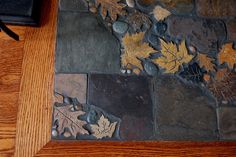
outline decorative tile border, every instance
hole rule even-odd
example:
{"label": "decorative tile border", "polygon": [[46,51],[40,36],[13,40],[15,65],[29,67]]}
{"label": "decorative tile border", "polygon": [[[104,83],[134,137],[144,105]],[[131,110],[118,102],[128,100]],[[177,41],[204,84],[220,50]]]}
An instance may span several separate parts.
{"label": "decorative tile border", "polygon": [[160,0],[155,1],[133,0],[60,0],[56,56],[56,75],[54,113],[52,133],[54,139],[125,140],[215,140],[224,139],[231,140],[235,139],[235,129],[234,124],[231,120],[235,119],[234,112],[236,101],[235,62],[236,64],[235,35],[234,21],[232,16],[236,17],[234,11],[230,7],[236,5],[232,0],[222,3],[229,8],[226,12],[218,4],[207,11],[204,4],[211,5],[206,2],[198,0],[195,3],[191,0],[164,1]]}

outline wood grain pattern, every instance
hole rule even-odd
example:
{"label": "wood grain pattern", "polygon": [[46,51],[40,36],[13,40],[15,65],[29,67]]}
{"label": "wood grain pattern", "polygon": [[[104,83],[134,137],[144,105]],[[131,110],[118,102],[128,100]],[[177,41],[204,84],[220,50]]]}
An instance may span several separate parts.
{"label": "wood grain pattern", "polygon": [[21,68],[23,56],[24,37],[25,31],[25,27],[13,26],[8,27],[13,30],[20,35],[20,41],[16,42],[4,33],[0,31],[0,156],[12,156],[14,152],[15,140],[16,133],[17,105],[19,89],[21,74]]}
{"label": "wood grain pattern", "polygon": [[140,156],[147,157],[166,156],[170,157],[171,156],[184,156],[182,157],[191,156],[217,156],[221,157],[226,156],[236,156],[236,147],[235,143],[231,142],[129,142],[125,143],[119,142],[79,142],[59,141],[61,142],[56,141],[52,141],[47,144],[44,148],[39,151],[36,156],[57,156],[75,157],[77,156],[90,157],[94,156],[99,157],[125,157],[130,156],[135,157]]}
{"label": "wood grain pattern", "polygon": [[16,139],[16,143],[15,156],[24,157],[32,156],[42,148],[50,139],[51,122],[52,110],[51,103],[53,91],[54,55],[56,27],[57,4],[57,0],[44,0],[42,8],[42,17],[41,26],[37,28],[33,28],[31,27],[27,28],[25,36],[24,52],[24,56],[22,66],[22,79],[20,88],[18,113]]}

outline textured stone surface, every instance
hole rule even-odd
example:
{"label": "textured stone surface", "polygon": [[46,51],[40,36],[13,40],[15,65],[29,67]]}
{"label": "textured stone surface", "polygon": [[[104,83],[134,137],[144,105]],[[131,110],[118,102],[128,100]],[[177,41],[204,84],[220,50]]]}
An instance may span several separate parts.
{"label": "textured stone surface", "polygon": [[88,12],[88,5],[86,1],[87,0],[60,0],[59,6],[60,10],[65,11],[77,11]]}
{"label": "textured stone surface", "polygon": [[55,92],[62,94],[62,95],[74,98],[78,98],[76,99],[81,103],[86,103],[87,87],[87,75],[83,74],[56,74],[55,77]]}
{"label": "textured stone surface", "polygon": [[173,76],[166,75],[164,76],[160,76],[154,79],[154,98],[155,120],[155,124],[156,138],[160,139],[177,140],[217,140],[217,135],[216,133],[217,129],[217,121],[216,116],[215,103],[214,99],[206,95],[198,86],[190,84],[185,83],[178,78]]}
{"label": "textured stone surface", "polygon": [[226,23],[227,29],[228,40],[232,41],[236,41],[236,20],[231,20]]}
{"label": "textured stone surface", "polygon": [[120,46],[118,41],[103,25],[93,14],[87,13],[64,12],[60,12],[59,15],[58,32],[57,37],[56,60],[56,72],[67,72],[65,73],[74,72],[80,73],[89,72],[96,72],[101,73],[105,72],[110,73],[115,73],[119,72],[120,68]]}
{"label": "textured stone surface", "polygon": [[171,16],[173,17],[168,18],[167,22],[168,24],[168,32],[171,36],[176,38],[183,39],[185,38],[191,45],[197,48],[200,52],[204,53],[215,52],[218,50],[217,43],[222,43],[225,39],[226,41],[226,29],[223,22],[219,20],[201,19],[188,18],[175,16]]}
{"label": "textured stone surface", "polygon": [[149,85],[148,78],[143,77],[131,76],[110,75],[100,74],[92,74],[89,79],[89,104],[94,105],[103,109],[107,112],[121,119],[120,133],[121,139],[126,140],[139,140],[150,139],[153,134],[153,130],[152,103],[151,98],[149,90]]}
{"label": "textured stone surface", "polygon": [[236,1],[234,0],[224,0],[226,1],[220,0],[196,0],[196,11],[199,16],[210,17],[217,17],[236,16]]}
{"label": "textured stone surface", "polygon": [[234,107],[221,107],[223,108],[219,108],[218,112],[219,118],[218,123],[219,121],[219,125],[220,135],[221,139],[230,140],[236,140],[236,108]]}
{"label": "textured stone surface", "polygon": [[186,14],[191,13],[194,8],[194,4],[193,0],[158,0],[162,5],[173,13],[176,14]]}

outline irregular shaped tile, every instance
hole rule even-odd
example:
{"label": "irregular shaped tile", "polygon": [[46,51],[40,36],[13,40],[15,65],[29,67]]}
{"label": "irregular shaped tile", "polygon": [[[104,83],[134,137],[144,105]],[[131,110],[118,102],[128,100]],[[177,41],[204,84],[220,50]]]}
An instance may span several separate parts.
{"label": "irregular shaped tile", "polygon": [[156,134],[156,138],[166,140],[217,140],[217,125],[215,105],[215,100],[207,95],[201,88],[195,85],[189,83],[185,83],[180,79],[174,76],[168,75],[160,76],[153,79],[154,85],[153,98],[154,102],[155,130]]}
{"label": "irregular shaped tile", "polygon": [[72,102],[55,103],[54,105],[52,133],[52,138],[59,140],[71,139],[90,140],[120,140],[119,133],[120,124],[121,120],[114,116],[107,113],[101,109],[97,107],[87,104],[81,104],[76,98],[66,97],[69,99],[76,99]]}
{"label": "irregular shaped tile", "polygon": [[234,0],[228,0],[224,1],[220,0],[196,0],[196,11],[199,16],[208,17],[217,17],[219,18],[221,17],[234,16],[235,18],[236,14],[236,1]]}
{"label": "irregular shaped tile", "polygon": [[103,109],[107,112],[121,119],[120,134],[122,140],[141,140],[150,139],[153,134],[153,130],[152,103],[149,88],[149,79],[144,77],[132,76],[111,75],[99,74],[92,74],[89,79],[89,104],[94,105]]}
{"label": "irregular shaped tile", "polygon": [[56,55],[56,72],[73,73],[88,73],[92,72],[103,73],[118,73],[120,70],[120,45],[117,39],[109,32],[107,30],[99,20],[99,19],[92,14],[88,13],[80,13],[64,12],[60,12],[59,15],[57,42]]}
{"label": "irregular shaped tile", "polygon": [[77,11],[84,12],[88,12],[88,2],[87,4],[86,0],[60,0],[59,7],[61,11]]}
{"label": "irregular shaped tile", "polygon": [[53,108],[53,118],[52,137],[55,139],[77,139],[75,138],[79,135],[78,134],[84,135],[88,135],[90,133],[84,127],[87,123],[81,119],[79,117],[85,114],[86,113],[81,110],[81,105],[79,104],[73,104],[59,103],[55,103],[54,107]]}
{"label": "irregular shaped tile", "polygon": [[168,27],[168,33],[174,38],[186,38],[192,46],[196,47],[200,52],[205,53],[216,53],[218,50],[218,44],[219,44],[223,43],[226,39],[226,30],[225,26],[223,22],[219,20],[204,19],[184,18],[186,17],[171,16],[171,17],[167,19]]}
{"label": "irregular shaped tile", "polygon": [[55,92],[56,92],[61,94],[65,96],[69,96],[73,98],[77,98],[81,103],[86,103],[87,87],[87,75],[83,74],[56,74],[55,77],[55,88],[54,86]]}
{"label": "irregular shaped tile", "polygon": [[144,12],[152,12],[153,9],[157,3],[157,1],[155,0],[136,0],[136,5],[138,9]]}
{"label": "irregular shaped tile", "polygon": [[220,107],[218,111],[219,114],[218,115],[219,128],[220,134],[221,139],[228,140],[236,140],[236,108],[234,107]]}
{"label": "irregular shaped tile", "polygon": [[[82,139],[89,140],[87,139],[96,140],[94,139],[103,140],[120,140],[119,128],[120,128],[121,119],[118,118],[103,110],[102,109],[92,105],[86,104],[84,104],[83,107],[83,111],[87,113],[85,115],[80,117],[82,119],[87,122],[87,125],[84,127],[88,129],[91,134],[89,135],[82,135],[77,137],[77,139]],[[107,125],[103,125],[107,127],[105,127],[101,126],[101,123]],[[99,129],[99,131],[95,131],[98,129]]]}
{"label": "irregular shaped tile", "polygon": [[236,41],[236,20],[229,20],[226,24],[227,28],[227,33],[229,42],[230,41]]}
{"label": "irregular shaped tile", "polygon": [[175,14],[179,14],[184,15],[182,14],[187,14],[191,13],[194,8],[194,1],[192,0],[158,0],[161,4],[165,6],[165,8],[166,8],[171,11],[171,12]]}

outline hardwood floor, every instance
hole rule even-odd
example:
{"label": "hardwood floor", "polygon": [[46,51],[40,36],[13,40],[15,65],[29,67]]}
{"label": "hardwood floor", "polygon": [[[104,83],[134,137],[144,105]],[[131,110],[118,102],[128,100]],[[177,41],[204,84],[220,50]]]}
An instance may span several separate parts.
{"label": "hardwood floor", "polygon": [[51,102],[53,90],[53,82],[54,56],[57,9],[57,0],[44,0],[44,4],[42,18],[41,27],[29,27],[11,26],[9,27],[19,34],[21,39],[18,43],[8,37],[2,32],[0,32],[0,157],[11,156],[15,155],[20,157],[37,156],[109,156],[144,156],[148,157],[159,156],[232,156],[236,155],[236,143],[232,142],[143,142],[92,142],[50,141],[51,109]]}
{"label": "hardwood floor", "polygon": [[26,27],[10,26],[10,28],[20,35],[20,40],[21,41],[17,42],[10,38],[2,32],[0,32],[0,156],[12,156],[14,152],[15,141],[16,133],[16,122],[17,118],[18,98],[20,85],[22,64],[24,51],[23,52],[24,43],[24,39],[25,31]]}

